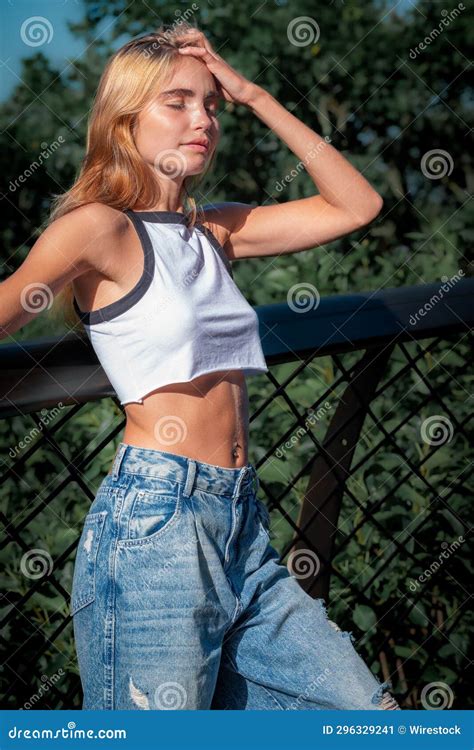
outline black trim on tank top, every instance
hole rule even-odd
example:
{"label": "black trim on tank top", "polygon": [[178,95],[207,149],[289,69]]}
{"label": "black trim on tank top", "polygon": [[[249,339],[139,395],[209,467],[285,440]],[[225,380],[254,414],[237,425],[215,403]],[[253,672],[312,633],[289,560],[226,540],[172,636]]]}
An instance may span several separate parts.
{"label": "black trim on tank top", "polygon": [[127,210],[126,213],[138,215],[139,217],[148,222],[178,223],[187,224],[187,218],[185,214],[181,212],[167,211],[137,211]]}
{"label": "black trim on tank top", "polygon": [[144,266],[142,275],[134,287],[122,297],[114,302],[99,309],[88,312],[81,311],[75,298],[73,298],[73,305],[76,312],[81,321],[86,325],[90,325],[103,322],[108,321],[127,311],[137,303],[146,292],[150,286],[153,280],[155,265],[155,258],[151,239],[141,219],[136,217],[136,213],[141,213],[125,209],[124,213],[128,215],[135,228],[140,240],[144,255]]}
{"label": "black trim on tank top", "polygon": [[203,232],[210,242],[215,248],[222,259],[228,271],[232,279],[233,277],[233,272],[231,264],[229,259],[224,249],[218,240],[210,229],[203,224],[198,222],[194,225]]}
{"label": "black trim on tank top", "polygon": [[[182,212],[168,211],[132,211],[132,213],[139,215],[144,221],[158,223],[171,223],[188,224],[187,216]],[[201,222],[196,222],[194,226],[204,232],[209,241],[215,248],[222,259],[232,279],[233,277],[233,270],[229,259],[223,247],[210,229]]]}

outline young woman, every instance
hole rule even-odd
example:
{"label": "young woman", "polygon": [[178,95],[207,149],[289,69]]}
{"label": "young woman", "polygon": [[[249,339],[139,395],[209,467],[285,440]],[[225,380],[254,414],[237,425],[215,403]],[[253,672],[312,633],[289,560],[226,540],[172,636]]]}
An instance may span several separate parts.
{"label": "young woman", "polygon": [[[51,221],[20,268],[1,287],[0,318],[5,334],[21,327],[35,314],[20,303],[25,289],[40,285],[51,297],[59,294],[67,312],[72,304],[127,414],[126,428],[114,460],[85,519],[75,564],[71,605],[85,709],[397,709],[388,682],[381,684],[355,650],[350,636],[328,619],[323,602],[306,594],[269,543],[267,510],[257,495],[258,481],[254,466],[248,463],[248,408],[245,376],[267,370],[260,342],[257,317],[232,280],[231,260],[299,252],[328,242],[371,222],[379,212],[383,201],[364,178],[336,149],[285,109],[272,95],[228,66],[199,29],[183,24],[130,41],[114,54],[102,75],[89,126],[86,158],[74,186],[58,200]],[[259,207],[231,202],[197,209],[192,191],[212,165],[219,139],[218,100],[242,104],[278,135],[304,164],[320,194],[300,200]]]}

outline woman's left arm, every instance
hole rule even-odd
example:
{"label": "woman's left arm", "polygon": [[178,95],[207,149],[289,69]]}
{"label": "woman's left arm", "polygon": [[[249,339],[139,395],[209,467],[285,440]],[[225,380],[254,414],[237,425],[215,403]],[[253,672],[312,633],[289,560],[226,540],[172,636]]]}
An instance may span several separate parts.
{"label": "woman's left arm", "polygon": [[[270,256],[297,252],[330,242],[370,223],[379,213],[383,204],[382,198],[357,169],[327,141],[289,112],[265,89],[247,80],[215,53],[206,37],[198,35],[199,44],[179,51],[183,54],[192,54],[201,57],[220,84],[226,100],[244,104],[283,140],[301,162],[294,166],[307,169],[320,195],[271,205],[253,206],[249,204],[224,202],[206,208],[206,218],[226,229],[224,247],[229,259],[234,260],[246,257]],[[286,183],[283,175],[281,183]]]}
{"label": "woman's left arm", "polygon": [[[368,224],[376,218],[382,208],[383,200],[358,170],[329,143],[283,107],[270,93],[259,87],[255,87],[255,91],[248,99],[247,106],[286,143],[300,161],[294,169],[305,168],[319,191],[319,195],[287,202],[255,207],[240,203],[224,203],[217,206],[220,217],[216,213],[215,220],[227,227],[229,234],[224,248],[232,261],[240,258],[292,253],[330,242]],[[286,185],[282,175],[281,184]]]}

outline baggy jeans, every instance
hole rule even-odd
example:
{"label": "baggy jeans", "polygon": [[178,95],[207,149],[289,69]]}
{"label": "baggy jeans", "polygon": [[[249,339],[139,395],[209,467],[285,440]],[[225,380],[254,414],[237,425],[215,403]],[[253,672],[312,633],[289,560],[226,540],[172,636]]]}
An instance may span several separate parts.
{"label": "baggy jeans", "polygon": [[70,605],[83,694],[83,710],[194,710],[289,709],[293,710],[354,709],[399,709],[390,691],[390,680],[380,684],[354,648],[352,637],[328,619],[323,600],[308,596],[285,565],[279,564],[279,553],[270,544],[268,511],[257,495],[259,483],[253,464],[238,468],[216,466],[171,453],[120,443],[110,473],[104,479],[85,519],[76,555]]}

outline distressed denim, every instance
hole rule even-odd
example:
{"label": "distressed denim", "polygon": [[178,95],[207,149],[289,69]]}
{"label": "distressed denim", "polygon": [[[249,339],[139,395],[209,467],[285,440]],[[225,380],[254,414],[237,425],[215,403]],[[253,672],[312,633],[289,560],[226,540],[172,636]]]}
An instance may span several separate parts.
{"label": "distressed denim", "polygon": [[99,710],[240,709],[306,710],[339,709],[398,709],[398,705],[389,692],[390,682],[379,683],[356,651],[351,636],[328,619],[323,600],[308,596],[285,565],[279,564],[279,554],[270,542],[267,506],[257,497],[259,482],[252,463],[237,469],[216,466],[171,453],[120,443],[109,475],[104,478],[85,520],[77,551],[70,606],[84,698],[82,708]]}

